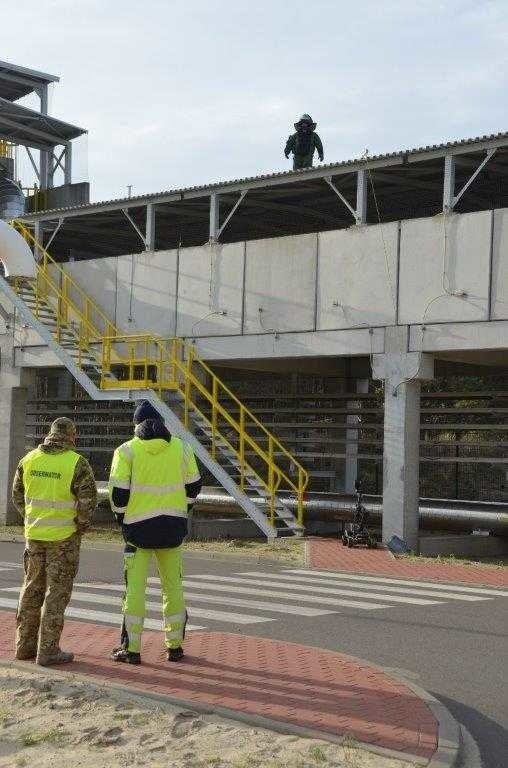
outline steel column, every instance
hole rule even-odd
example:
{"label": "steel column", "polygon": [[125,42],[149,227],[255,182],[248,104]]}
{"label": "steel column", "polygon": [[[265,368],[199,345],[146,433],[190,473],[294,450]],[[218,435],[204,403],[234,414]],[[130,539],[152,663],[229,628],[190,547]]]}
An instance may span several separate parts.
{"label": "steel column", "polygon": [[155,251],[155,207],[153,203],[148,203],[146,207],[146,226],[145,249],[148,251]]}
{"label": "steel column", "polygon": [[[40,153],[39,175],[40,181],[40,188],[46,190],[50,184],[50,178],[51,174],[50,170],[52,151],[50,150],[42,150],[41,148]],[[41,114],[46,115],[48,114],[48,85],[42,85],[38,91],[40,99],[40,108]]]}
{"label": "steel column", "polygon": [[210,207],[209,230],[209,239],[212,243],[217,240],[220,226],[220,199],[218,194],[213,191],[210,195]]}
{"label": "steel column", "polygon": [[453,211],[455,190],[455,157],[452,155],[446,155],[444,163],[443,197],[443,212],[448,213]]}
{"label": "steel column", "polygon": [[72,143],[69,141],[65,148],[64,159],[65,157],[64,170],[64,184],[72,184]]}
{"label": "steel column", "polygon": [[357,171],[357,189],[356,212],[356,224],[361,225],[365,224],[367,219],[367,194],[368,186],[367,171],[364,169]]}

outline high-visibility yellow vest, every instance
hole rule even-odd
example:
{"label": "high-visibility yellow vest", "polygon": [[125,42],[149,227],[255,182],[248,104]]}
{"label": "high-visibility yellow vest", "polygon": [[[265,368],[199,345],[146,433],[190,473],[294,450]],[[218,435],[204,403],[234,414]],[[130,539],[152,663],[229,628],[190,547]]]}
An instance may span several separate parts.
{"label": "high-visibility yellow vest", "polygon": [[71,486],[77,462],[81,456],[73,450],[51,454],[37,448],[26,455],[22,460],[24,489],[25,493],[25,537],[32,540],[45,541],[60,541],[70,537],[77,530],[75,521],[76,513],[76,499],[71,490]]}
{"label": "high-visibility yellow vest", "polygon": [[[148,520],[160,516],[187,517],[187,501],[185,488],[186,476],[186,457],[183,443],[179,438],[172,436],[169,443],[163,439],[140,440],[137,436],[122,445],[114,452],[110,478],[110,490],[114,487],[128,489],[130,493],[129,501],[125,511],[124,524],[127,525]],[[195,465],[193,454],[192,461]]]}

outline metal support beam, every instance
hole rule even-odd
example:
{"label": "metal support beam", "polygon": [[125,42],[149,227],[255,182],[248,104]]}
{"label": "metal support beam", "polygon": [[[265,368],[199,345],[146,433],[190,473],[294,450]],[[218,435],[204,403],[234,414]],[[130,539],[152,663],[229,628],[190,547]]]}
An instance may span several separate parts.
{"label": "metal support beam", "polygon": [[458,193],[453,197],[452,204],[453,208],[459,200],[473,182],[490,159],[495,153],[497,149],[493,148],[487,151],[486,156]]}
{"label": "metal support beam", "polygon": [[65,146],[64,156],[65,160],[64,173],[64,184],[72,184],[72,143],[70,142]]}
{"label": "metal support beam", "polygon": [[34,159],[30,149],[29,147],[25,147],[28,156],[36,176],[40,183],[40,172]]}
{"label": "metal support beam", "polygon": [[64,170],[64,164],[65,166],[64,157],[66,149],[65,146],[57,157],[57,151],[53,151],[52,156],[51,173],[54,174],[56,170],[60,167],[63,172]]}
{"label": "metal support beam", "polygon": [[443,212],[452,212],[454,203],[453,204],[455,189],[455,157],[452,155],[446,155],[444,163],[443,197]]}
{"label": "metal support beam", "polygon": [[[43,226],[41,221],[36,221],[34,225],[34,236],[36,243],[40,243],[42,246],[44,245],[43,240]],[[35,243],[34,248],[34,258],[37,263],[41,260],[42,255],[39,249]]]}
{"label": "metal support beam", "polygon": [[220,223],[220,199],[218,194],[213,191],[210,195],[209,229],[209,240],[214,243],[218,238]]}
{"label": "metal support beam", "polygon": [[56,227],[53,231],[46,245],[45,244],[45,249],[48,250],[50,246],[57,234],[63,224],[64,220],[63,218],[60,218]]}
{"label": "metal support beam", "polygon": [[356,212],[356,224],[361,225],[365,224],[367,220],[367,195],[368,185],[367,170],[363,169],[357,171],[357,189]]}
{"label": "metal support beam", "polygon": [[[41,189],[46,189],[50,186],[52,186],[53,176],[51,169],[51,160],[53,150],[46,150],[40,149],[40,171],[39,176]],[[48,114],[48,85],[43,85],[37,90],[40,98],[40,108],[41,114],[46,115]]]}
{"label": "metal support beam", "polygon": [[129,214],[127,208],[122,208],[121,210],[141,240],[146,250],[147,248],[147,242],[145,237],[137,225],[133,220]]}
{"label": "metal support beam", "polygon": [[354,209],[348,201],[337,188],[334,184],[331,176],[324,177],[325,181],[339,198],[346,207],[350,212],[355,219],[357,215]]}
{"label": "metal support beam", "polygon": [[247,194],[249,190],[242,190],[239,198],[230,211],[225,220],[218,230],[217,233],[217,239],[218,239],[236,211]]}
{"label": "metal support beam", "polygon": [[148,203],[146,207],[146,226],[145,249],[148,251],[155,251],[155,233],[156,235],[155,220],[156,214],[155,207],[153,203]]}

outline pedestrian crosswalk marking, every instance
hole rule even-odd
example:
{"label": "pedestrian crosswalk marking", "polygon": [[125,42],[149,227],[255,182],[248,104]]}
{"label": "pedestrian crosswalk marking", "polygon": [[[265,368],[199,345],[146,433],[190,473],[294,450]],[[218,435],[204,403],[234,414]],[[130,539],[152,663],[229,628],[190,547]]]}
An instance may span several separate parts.
{"label": "pedestrian crosswalk marking", "polygon": [[[191,609],[192,616],[200,619],[204,619],[242,624],[267,622],[273,620],[266,617],[260,617],[244,614],[195,608]],[[117,594],[111,595],[106,595],[94,594],[73,590],[71,601],[109,605],[118,608],[118,617],[120,614],[122,599]],[[151,601],[146,601],[146,610],[161,613],[162,607],[160,603],[156,603]],[[14,587],[1,590],[4,592],[19,592],[19,588]],[[115,585],[115,593],[125,589],[119,585]],[[146,590],[150,594],[157,593],[159,590]]]}
{"label": "pedestrian crosswalk marking", "polygon": [[[265,617],[259,617],[245,614],[212,610],[201,609],[193,607],[190,610],[191,616],[200,619],[206,619],[215,621],[230,622],[239,624],[260,623],[271,621],[272,619]],[[121,598],[114,596],[92,594],[88,594],[83,592],[73,592],[72,600],[79,602],[86,602],[102,604],[110,604],[116,602],[119,608],[121,607]],[[161,605],[152,601],[146,601],[146,610],[161,613]]]}
{"label": "pedestrian crosswalk marking", "polygon": [[[276,579],[294,582],[296,580],[301,583],[320,586],[344,586],[349,587],[354,586],[355,589],[370,589],[375,588],[384,592],[391,593],[402,593],[412,595],[429,596],[434,598],[438,597],[453,600],[468,601],[473,602],[491,599],[490,597],[483,597],[476,595],[457,594],[449,591],[441,591],[438,593],[423,589],[414,589],[406,587],[397,587],[390,585],[380,585],[372,583],[352,583],[345,580],[314,577],[308,574],[306,576],[278,574]],[[269,573],[253,571],[251,572],[242,572],[240,576],[250,576],[268,579],[273,578]]]}
{"label": "pedestrian crosswalk marking", "polygon": [[[388,595],[377,592],[363,592],[352,589],[335,588],[316,586],[310,587],[304,584],[297,584],[292,580],[288,583],[281,581],[277,581],[279,574],[276,576],[271,576],[269,584],[262,579],[235,577],[234,584],[251,584],[257,586],[268,586],[278,588],[284,588],[292,591],[310,593],[315,593],[314,601],[318,599],[321,594],[328,595],[344,595],[348,597],[365,597],[377,601],[386,601],[394,603],[400,603],[418,605],[427,605],[438,604],[440,600],[433,600],[395,595]],[[190,577],[193,579],[210,579],[210,576],[200,574]],[[213,576],[214,580],[221,581],[230,581],[230,577],[223,577]],[[195,588],[195,584],[191,585]]]}
{"label": "pedestrian crosswalk marking", "polygon": [[[281,598],[292,601],[309,602],[315,605],[318,602],[327,605],[341,607],[352,607],[367,610],[381,609],[386,607],[385,605],[362,601],[347,600],[317,596],[301,595],[269,589],[262,589],[250,587],[237,586],[237,577],[224,577],[226,581],[232,580],[232,584],[218,584],[214,581],[219,579],[214,576],[208,576],[207,579],[215,579],[209,583],[192,583],[192,577],[183,580],[184,586],[194,590],[203,590],[215,592],[235,593],[250,595]],[[82,583],[74,585],[91,589],[105,589],[124,592],[124,585],[107,585]],[[147,595],[160,595],[160,588],[147,587]],[[155,578],[150,578],[149,582],[153,584],[160,582]],[[185,593],[187,599],[190,594],[186,588]],[[222,599],[217,596],[216,601]]]}
{"label": "pedestrian crosswalk marking", "polygon": [[[248,599],[234,598],[229,595],[224,597],[211,595],[205,595],[185,589],[185,597],[187,603],[201,602],[216,603],[220,601],[222,605],[248,608],[265,611],[309,617],[315,617],[332,614],[335,611],[324,609],[312,608],[305,606],[297,606],[285,603],[262,601]],[[88,583],[84,582],[75,584],[75,587],[123,592],[126,591],[124,585],[114,585],[103,583]],[[147,588],[147,594],[152,595],[160,595],[160,589],[151,588]]]}
{"label": "pedestrian crosswalk marking", "polygon": [[[187,575],[183,581],[191,621],[202,621],[204,625],[216,623],[233,626],[273,622],[279,618],[278,614],[303,617],[315,617],[340,613],[347,609],[367,611],[395,608],[402,605],[423,606],[443,605],[447,601],[477,602],[508,594],[500,590],[387,578],[346,573],[290,568],[281,568],[270,573],[262,570],[248,570],[223,576],[210,573]],[[121,624],[121,597],[125,591],[124,583],[91,582],[76,582],[66,616],[116,626]],[[161,586],[159,577],[148,578],[145,628],[161,630]],[[0,607],[17,609],[19,588],[14,586],[0,587]],[[18,563],[0,562],[0,570],[8,568],[22,568]],[[190,624],[188,630],[205,629],[210,627]]]}
{"label": "pedestrian crosswalk marking", "polygon": [[428,589],[439,590],[449,590],[466,593],[508,597],[508,592],[495,588],[478,587],[457,585],[452,583],[448,583],[428,581],[405,580],[379,576],[372,576],[339,572],[322,571],[299,569],[287,569],[286,572],[292,574],[300,574],[317,577],[323,576],[334,579],[343,579],[368,583],[375,582],[379,584],[389,584],[406,586],[420,586]]}
{"label": "pedestrian crosswalk marking", "polygon": [[[112,624],[119,627],[121,623],[121,614],[118,612],[115,613],[103,611],[99,611],[77,608],[73,606],[69,606],[65,614],[67,618],[77,618],[100,623]],[[17,609],[18,605],[18,601],[14,599],[0,597],[0,607]],[[161,621],[147,618],[144,624],[145,628],[162,631]],[[206,629],[202,626],[192,625],[188,624],[185,631],[199,630]]]}
{"label": "pedestrian crosswalk marking", "polygon": [[190,579],[184,579],[184,585],[194,590],[197,589],[222,592],[281,598],[285,600],[290,600],[302,602],[309,602],[314,605],[318,602],[327,605],[331,605],[339,607],[346,607],[359,608],[363,610],[375,610],[385,608],[387,605],[363,601],[359,601],[312,595],[301,595],[274,589],[264,589],[246,586],[239,586],[238,581],[235,576],[233,584],[222,584],[216,583],[218,577],[214,576],[208,576],[215,581],[208,583],[195,583]]}

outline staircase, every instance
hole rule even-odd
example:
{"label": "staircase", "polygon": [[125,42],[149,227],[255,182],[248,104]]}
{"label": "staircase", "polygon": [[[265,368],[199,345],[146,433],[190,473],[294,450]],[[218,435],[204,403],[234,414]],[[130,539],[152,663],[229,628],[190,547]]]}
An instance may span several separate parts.
{"label": "staircase", "polygon": [[[150,334],[124,334],[33,237],[32,232],[19,222],[12,222],[19,233],[31,244],[38,259],[36,278],[0,278],[0,290],[16,308],[27,324],[34,328],[93,400],[149,400],[164,419],[170,431],[190,444],[200,460],[267,537],[303,535],[303,500],[308,481],[307,472],[285,447],[246,407],[196,354],[193,346],[178,338],[166,339]],[[284,503],[288,496],[297,499],[296,517]]]}

